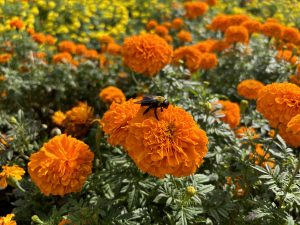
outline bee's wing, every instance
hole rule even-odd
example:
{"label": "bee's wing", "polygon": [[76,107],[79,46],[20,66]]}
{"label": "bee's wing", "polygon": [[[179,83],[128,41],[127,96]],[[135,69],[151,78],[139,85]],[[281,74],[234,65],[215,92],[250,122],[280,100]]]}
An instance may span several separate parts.
{"label": "bee's wing", "polygon": [[133,103],[140,104],[148,104],[153,103],[154,99],[155,100],[153,96],[147,95],[149,96],[144,96],[142,100],[135,102]]}

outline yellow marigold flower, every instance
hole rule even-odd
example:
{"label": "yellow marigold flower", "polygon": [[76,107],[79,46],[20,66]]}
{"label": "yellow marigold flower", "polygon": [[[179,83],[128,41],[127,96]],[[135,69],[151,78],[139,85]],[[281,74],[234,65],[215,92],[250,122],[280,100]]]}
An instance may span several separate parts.
{"label": "yellow marigold flower", "polygon": [[167,28],[166,27],[162,25],[158,25],[157,27],[156,25],[155,32],[156,34],[163,37],[164,36],[168,35],[169,32]]}
{"label": "yellow marigold flower", "polygon": [[192,197],[193,196],[197,193],[197,191],[194,186],[189,186],[187,187],[186,188],[186,193],[187,195]]}
{"label": "yellow marigold flower", "polygon": [[208,53],[206,52],[204,53],[203,53],[199,64],[199,68],[201,69],[208,70],[214,68],[218,63],[218,59],[216,55],[217,54],[212,53]]}
{"label": "yellow marigold flower", "polygon": [[255,99],[257,98],[258,92],[260,89],[264,87],[264,84],[259,81],[255,80],[244,80],[238,84],[237,89],[238,94],[246,99],[250,100]]}
{"label": "yellow marigold flower", "polygon": [[247,44],[249,40],[249,36],[248,31],[245,27],[241,26],[230,26],[230,27],[226,29],[225,34],[225,41],[231,44],[239,42]]}
{"label": "yellow marigold flower", "polygon": [[133,99],[131,99],[127,101],[120,104],[113,102],[110,107],[109,109],[104,115],[101,121],[102,128],[105,133],[105,134],[109,135],[108,142],[112,145],[120,145],[124,146],[126,142],[126,139],[128,135],[128,124],[136,114],[138,111],[141,105],[135,104]]}
{"label": "yellow marigold flower", "polygon": [[230,128],[236,128],[240,123],[240,108],[238,104],[227,100],[220,100],[216,103],[222,105],[222,109],[218,111],[217,112],[218,115],[224,115],[224,117],[219,118],[226,123],[229,124]]}
{"label": "yellow marigold flower", "polygon": [[264,24],[263,24],[261,28],[261,32],[266,36],[272,38],[272,37],[280,39],[282,36],[282,25],[278,24],[279,23],[268,22]]}
{"label": "yellow marigold flower", "polygon": [[4,217],[0,217],[0,225],[17,225],[16,221],[12,220],[12,218],[16,215],[12,214],[8,214]]}
{"label": "yellow marigold flower", "polygon": [[260,32],[261,30],[261,26],[262,26],[260,22],[256,20],[250,19],[252,20],[247,20],[242,23],[241,26],[245,27],[248,31],[249,34],[256,33]]}
{"label": "yellow marigold flower", "polygon": [[100,99],[106,103],[111,104],[112,102],[121,103],[125,102],[126,100],[126,98],[124,94],[121,89],[118,88],[113,86],[109,86],[105,88],[99,93],[99,95]]}
{"label": "yellow marigold flower", "polygon": [[52,119],[53,123],[57,124],[55,125],[63,126],[64,121],[66,118],[65,112],[64,114],[62,111],[57,111],[53,114]]}
{"label": "yellow marigold flower", "polygon": [[158,73],[159,71],[171,61],[173,52],[171,46],[169,46],[165,40],[156,35],[150,34],[141,34],[143,35],[133,36],[125,39],[124,44],[122,49],[122,53],[124,62],[129,68],[138,73],[151,77]]}
{"label": "yellow marigold flower", "polygon": [[294,134],[300,134],[300,114],[299,114],[295,116],[291,118],[292,119],[288,122],[287,126],[287,130],[288,132],[292,132]]}
{"label": "yellow marigold flower", "polygon": [[199,65],[202,58],[202,56],[201,52],[196,49],[195,47],[191,46],[185,46],[179,48],[174,51],[173,64],[179,64],[179,61],[182,60],[184,61],[186,67],[192,72],[194,72],[198,70],[199,69]]}
{"label": "yellow marigold flower", "polygon": [[62,52],[67,52],[71,54],[74,54],[76,51],[76,45],[71,41],[61,41],[58,46],[59,51]]}
{"label": "yellow marigold flower", "polygon": [[235,130],[235,133],[237,138],[241,138],[248,137],[250,139],[257,139],[259,136],[256,132],[254,128],[252,127],[248,127],[242,126]]}
{"label": "yellow marigold flower", "polygon": [[178,30],[184,25],[184,21],[180,18],[175,18],[172,22],[172,26],[171,27],[176,30]]}
{"label": "yellow marigold flower", "polygon": [[156,28],[157,25],[158,27],[158,24],[156,20],[152,20],[148,21],[148,22],[146,26],[147,31],[148,30],[152,30]]}
{"label": "yellow marigold flower", "polygon": [[191,42],[192,40],[192,34],[190,32],[183,30],[181,30],[177,35],[178,39],[182,42]]}
{"label": "yellow marigold flower", "polygon": [[257,144],[255,147],[255,153],[250,153],[249,158],[250,160],[254,161],[256,165],[262,165],[260,166],[265,167],[267,165],[271,168],[273,168],[275,165],[274,160],[270,159],[270,155],[268,152],[266,155],[262,144]]}
{"label": "yellow marigold flower", "polygon": [[166,174],[170,174],[179,177],[187,176],[194,173],[199,166],[203,163],[203,158],[207,152],[208,139],[205,132],[199,128],[191,115],[182,109],[178,107],[170,105],[167,109],[162,112],[158,111],[159,121],[155,118],[153,109],[143,116],[144,109],[143,106],[129,124],[129,132],[126,141],[126,149],[129,155],[141,170],[159,178],[163,178]]}
{"label": "yellow marigold flower", "polygon": [[202,2],[190,2],[192,1],[184,3],[184,6],[186,13],[185,12],[185,17],[189,19],[194,19],[205,14],[206,13],[208,9],[208,5],[206,3]]}
{"label": "yellow marigold flower", "polygon": [[87,132],[92,122],[93,118],[93,108],[87,105],[87,103],[79,102],[78,106],[74,107],[70,110],[65,113],[66,117],[64,121],[63,122],[63,126],[65,127],[65,131],[66,133],[76,137],[83,137]]}
{"label": "yellow marigold flower", "polygon": [[286,125],[295,115],[300,114],[300,87],[294,84],[288,83],[272,83],[274,84],[267,85],[260,90],[258,94],[257,103],[257,109],[269,122],[271,126],[275,128],[280,124]]}
{"label": "yellow marigold flower", "polygon": [[283,41],[290,42],[296,44],[300,41],[300,34],[298,30],[298,29],[291,27],[283,27],[282,37]]}
{"label": "yellow marigold flower", "polygon": [[23,175],[25,174],[25,173],[24,169],[16,165],[11,166],[7,166],[5,165],[3,166],[2,167],[2,172],[0,172],[0,188],[3,189],[7,187],[8,183],[7,184],[7,179],[12,179],[21,180]]}
{"label": "yellow marigold flower", "polygon": [[38,152],[31,154],[28,165],[28,171],[32,180],[38,187],[43,194],[47,196],[52,195],[58,195],[62,196],[69,193],[81,191],[82,187],[88,176],[92,171],[92,163],[94,156],[93,152],[90,151],[89,146],[73,137],[62,134],[63,135],[56,136],[43,145],[43,147]]}
{"label": "yellow marigold flower", "polygon": [[0,64],[9,62],[9,61],[11,58],[11,54],[7,53],[2,53],[4,54],[0,54]]}

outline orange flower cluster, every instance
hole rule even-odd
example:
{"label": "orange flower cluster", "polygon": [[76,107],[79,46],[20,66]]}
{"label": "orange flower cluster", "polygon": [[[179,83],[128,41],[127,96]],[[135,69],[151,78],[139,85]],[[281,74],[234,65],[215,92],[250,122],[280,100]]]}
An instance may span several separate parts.
{"label": "orange flower cluster", "polygon": [[287,62],[289,62],[293,65],[297,64],[299,60],[299,58],[293,54],[293,52],[289,50],[279,50],[276,56],[276,59],[279,60],[283,60]]}
{"label": "orange flower cluster", "polygon": [[151,77],[155,75],[165,66],[171,61],[173,53],[171,46],[169,46],[165,40],[156,35],[150,34],[142,34],[144,35],[133,36],[125,39],[122,52],[124,62],[129,68],[138,73]]}
{"label": "orange flower cluster", "polygon": [[153,110],[143,115],[145,109],[136,103],[132,99],[124,103],[120,104],[113,103],[110,108],[105,114],[101,122],[102,128],[109,137],[108,142],[114,145],[122,145],[127,151],[130,156],[141,170],[154,176],[162,178],[167,174],[171,174],[178,177],[186,176],[194,173],[201,164],[206,153],[208,140],[204,131],[199,128],[193,119],[192,116],[179,107],[170,106],[162,112],[158,111],[159,121],[155,118]]}
{"label": "orange flower cluster", "polygon": [[220,104],[222,107],[222,109],[218,111],[217,110],[217,115],[224,115],[224,117],[219,118],[224,122],[228,124],[229,124],[230,128],[233,129],[237,127],[240,123],[240,108],[238,104],[227,100],[220,100],[215,104]]}
{"label": "orange flower cluster", "polygon": [[62,196],[69,193],[81,191],[82,187],[88,176],[92,171],[92,163],[94,155],[90,150],[87,144],[70,136],[63,134],[62,135],[56,136],[43,145],[43,146],[38,152],[34,153],[30,156],[30,160],[28,164],[28,171],[32,180],[38,187],[43,194],[47,196],[52,195],[58,195]]}
{"label": "orange flower cluster", "polygon": [[71,54],[67,52],[61,52],[63,53],[58,53],[52,56],[52,62],[55,63],[63,63],[67,62],[68,63],[72,63],[73,59]]}
{"label": "orange flower cluster", "polygon": [[[242,179],[240,178],[242,177],[236,177],[234,180],[234,187],[235,185],[234,191],[234,195],[238,197],[241,197],[245,195],[245,190],[241,187],[240,183]],[[232,179],[231,177],[226,177],[226,182],[228,185],[232,185],[233,184]]]}
{"label": "orange flower cluster", "polygon": [[203,15],[207,12],[208,8],[208,4],[207,4],[203,2],[187,2],[183,4],[186,12],[185,17],[189,19],[195,19]]}
{"label": "orange flower cluster", "polygon": [[11,58],[11,54],[7,53],[2,53],[4,54],[0,54],[0,64],[9,62]]}
{"label": "orange flower cluster", "polygon": [[16,215],[12,214],[7,214],[6,216],[2,217],[0,217],[0,225],[17,225],[16,221],[12,220],[12,218]]}
{"label": "orange flower cluster", "polygon": [[181,29],[184,24],[184,21],[180,18],[175,18],[172,22],[171,24],[173,29],[177,30]]}
{"label": "orange flower cluster", "polygon": [[246,44],[249,42],[249,36],[248,31],[245,27],[241,26],[230,26],[230,27],[226,29],[225,34],[225,41],[230,44],[240,42]]}
{"label": "orange flower cluster", "polygon": [[272,38],[272,37],[275,38],[281,39],[282,35],[282,31],[283,29],[282,25],[278,24],[280,23],[270,22],[266,22],[266,23],[262,25],[261,30],[262,33],[266,36]]}
{"label": "orange flower cluster", "polygon": [[256,132],[254,128],[250,127],[246,127],[242,126],[235,130],[236,137],[238,138],[242,138],[247,137],[249,139],[257,139],[259,136]]}
{"label": "orange flower cluster", "polygon": [[58,46],[58,50],[61,52],[67,52],[71,54],[74,54],[76,51],[76,47],[75,43],[74,43],[71,41],[61,41]]}
{"label": "orange flower cluster", "polygon": [[21,21],[23,20],[21,20],[17,18],[18,19],[11,20],[10,23],[9,22],[11,28],[15,28],[19,30],[23,28],[24,26],[23,22]]}
{"label": "orange flower cluster", "polygon": [[215,31],[219,30],[223,32],[224,32],[231,26],[239,26],[246,21],[250,20],[248,16],[243,14],[229,15],[220,14],[213,18],[213,19],[211,23],[208,27],[210,29]]}
{"label": "orange flower cluster", "polygon": [[259,81],[255,80],[245,80],[241,82],[240,82],[237,87],[237,91],[239,95],[247,99],[252,100],[257,98],[258,92],[260,89],[264,87],[264,84]]}
{"label": "orange flower cluster", "polygon": [[60,111],[55,112],[53,116],[52,117],[52,121],[56,124],[65,128],[65,132],[76,137],[83,137],[87,132],[92,122],[93,118],[93,109],[90,107],[85,103],[79,102],[78,106],[74,107],[70,110],[65,113],[64,113]]}
{"label": "orange flower cluster", "polygon": [[182,42],[191,42],[192,40],[192,36],[190,32],[183,30],[181,30],[177,35],[178,39]]}
{"label": "orange flower cluster", "polygon": [[22,179],[22,177],[25,173],[24,169],[16,165],[10,166],[3,165],[2,168],[2,172],[0,172],[0,189],[3,189],[7,187],[8,185],[7,180],[9,179],[13,179],[17,180],[17,181]]}
{"label": "orange flower cluster", "polygon": [[270,155],[268,152],[266,155],[262,144],[257,144],[255,147],[255,153],[250,153],[249,158],[251,160],[257,165],[262,165],[260,166],[265,167],[267,165],[271,168],[273,168],[275,165],[274,160],[270,159]]}
{"label": "orange flower cluster", "polygon": [[249,20],[247,20],[240,25],[244,27],[247,29],[247,30],[249,34],[255,33],[259,33],[261,31],[261,27],[262,25],[259,21],[251,19]]}
{"label": "orange flower cluster", "polygon": [[127,101],[120,104],[118,104],[114,102],[112,103],[109,109],[104,115],[101,121],[102,128],[105,133],[105,134],[109,135],[108,142],[112,145],[118,145],[125,146],[127,135],[128,137],[128,132],[129,122],[134,118],[140,107],[138,104],[135,104],[133,99],[131,99]]}
{"label": "orange flower cluster", "polygon": [[104,102],[108,104],[109,104],[113,103],[111,102],[122,103],[126,101],[126,98],[123,92],[118,88],[113,86],[109,86],[105,88],[99,93],[99,95],[100,99]]}

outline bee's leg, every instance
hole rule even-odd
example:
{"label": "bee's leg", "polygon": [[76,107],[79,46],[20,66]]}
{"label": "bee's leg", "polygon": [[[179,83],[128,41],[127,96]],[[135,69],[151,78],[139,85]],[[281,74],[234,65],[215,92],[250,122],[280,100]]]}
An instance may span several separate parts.
{"label": "bee's leg", "polygon": [[157,114],[157,108],[154,108],[154,113],[157,120],[159,120]]}
{"label": "bee's leg", "polygon": [[143,113],[144,116],[147,112],[149,112],[149,111],[152,107],[153,106],[149,106]]}

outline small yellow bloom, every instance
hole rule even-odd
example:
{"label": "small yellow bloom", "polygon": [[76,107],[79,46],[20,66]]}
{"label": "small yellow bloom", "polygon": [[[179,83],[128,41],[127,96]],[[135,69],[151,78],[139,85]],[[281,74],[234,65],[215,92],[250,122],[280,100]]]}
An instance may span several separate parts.
{"label": "small yellow bloom", "polygon": [[0,172],[0,188],[3,189],[7,187],[8,183],[7,184],[7,179],[11,179],[20,180],[22,179],[22,177],[25,173],[24,169],[16,165],[11,166],[7,166],[5,165],[1,167],[3,168],[2,172]]}

